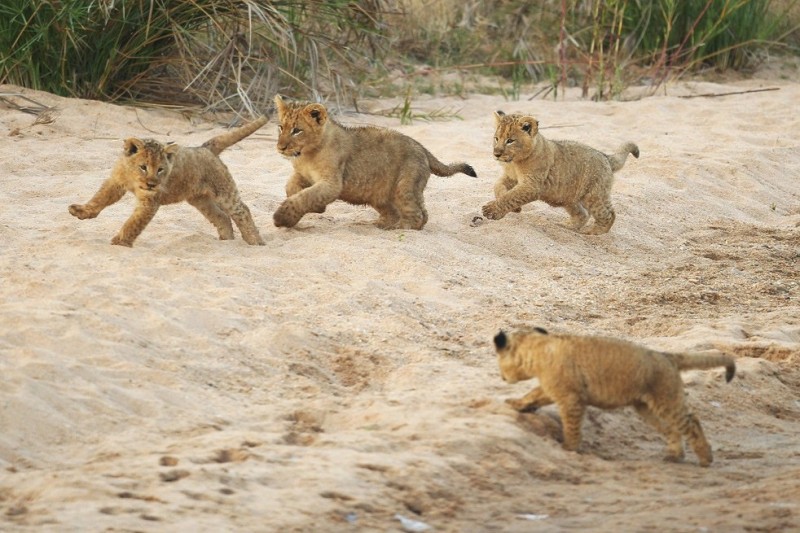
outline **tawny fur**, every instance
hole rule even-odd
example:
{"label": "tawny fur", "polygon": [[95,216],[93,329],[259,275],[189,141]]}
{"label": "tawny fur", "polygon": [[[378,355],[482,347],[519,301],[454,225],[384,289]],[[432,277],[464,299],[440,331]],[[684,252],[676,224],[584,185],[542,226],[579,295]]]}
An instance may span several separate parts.
{"label": "tawny fur", "polygon": [[165,145],[153,139],[128,138],[124,141],[123,153],[114,166],[112,173],[88,203],[69,205],[69,213],[80,219],[95,218],[104,208],[117,202],[129,191],[137,197],[137,204],[133,213],[110,243],[131,247],[136,239],[155,215],[160,206],[185,201],[196,208],[217,228],[220,240],[234,239],[231,219],[235,222],[246,242],[252,245],[264,245],[248,207],[241,201],[236,184],[227,168],[218,156],[223,150],[253,133],[268,121],[264,116],[257,120],[240,128],[212,138],[199,147],[184,148],[174,144]]}
{"label": "tawny fur", "polygon": [[541,199],[550,205],[564,207],[571,217],[571,227],[578,232],[584,229],[591,215],[595,221],[594,225],[584,232],[588,234],[602,234],[608,232],[615,220],[615,213],[610,198],[614,172],[622,168],[629,153],[638,158],[640,149],[632,142],[625,143],[612,155],[607,155],[583,144],[569,141],[552,141],[544,138],[538,130],[538,122],[534,117],[517,114],[508,115],[499,110],[495,114],[497,124],[494,140],[494,155],[505,171],[494,187],[495,199],[482,207],[483,215],[490,219],[500,219],[510,212],[520,212],[522,205]]}
{"label": "tawny fur", "polygon": [[351,204],[372,206],[381,215],[376,225],[383,229],[423,229],[428,219],[423,193],[431,173],[441,176],[449,176],[459,172],[475,177],[474,169],[466,163],[444,165],[418,142],[393,130],[375,127],[345,127],[333,120],[323,105],[317,103],[285,102],[279,95],[274,98],[281,126],[277,146],[278,152],[291,160],[294,170],[286,186],[287,198],[273,215],[277,227],[294,227],[306,213],[323,213],[327,205],[339,199]]}
{"label": "tawny fur", "polygon": [[730,381],[735,373],[735,361],[728,355],[674,354],[655,351],[626,341],[603,337],[563,335],[551,335],[541,328],[507,334],[501,331],[494,339],[502,377],[508,384],[537,377],[540,385],[521,398],[506,400],[517,411],[530,411],[554,403],[558,406],[563,426],[563,447],[567,450],[577,450],[581,440],[581,423],[587,405],[606,409],[633,406],[640,415],[666,437],[668,450],[665,460],[681,461],[684,456],[682,437],[686,438],[697,456],[700,466],[708,466],[713,460],[711,448],[705,437],[699,421],[687,408],[680,370],[704,369],[722,366],[726,367],[726,380]]}

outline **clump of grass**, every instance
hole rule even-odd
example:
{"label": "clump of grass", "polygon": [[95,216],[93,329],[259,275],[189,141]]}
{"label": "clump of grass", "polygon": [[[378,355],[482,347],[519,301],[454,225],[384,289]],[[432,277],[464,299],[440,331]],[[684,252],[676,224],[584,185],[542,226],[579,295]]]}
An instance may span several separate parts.
{"label": "clump of grass", "polygon": [[634,31],[642,53],[651,55],[653,61],[660,61],[665,53],[669,63],[693,66],[703,63],[712,65],[720,69],[738,69],[747,66],[752,50],[757,46],[768,42],[778,36],[780,17],[772,12],[770,0],[661,0],[652,3],[640,2],[625,2],[627,9],[622,15],[625,27]]}
{"label": "clump of grass", "polygon": [[386,117],[399,118],[402,125],[407,125],[412,124],[414,120],[433,121],[457,119],[461,120],[462,118],[457,111],[444,107],[428,112],[418,112],[413,110],[412,103],[411,88],[407,87],[404,99],[402,103],[389,110],[376,112],[375,114]]}
{"label": "clump of grass", "polygon": [[69,96],[110,100],[133,99],[159,102],[202,104],[215,109],[250,110],[264,106],[274,92],[335,93],[348,89],[348,76],[360,69],[380,48],[380,0],[288,0],[267,2],[252,0],[129,0],[75,0],[56,2],[40,0],[4,0],[0,5],[0,83],[10,83]]}
{"label": "clump of grass", "polygon": [[749,67],[758,61],[757,52],[771,46],[783,46],[785,20],[770,0],[659,0],[655,2],[622,2],[621,9],[617,14],[621,17],[620,31],[615,34],[616,40],[626,38],[633,43],[638,63],[647,67],[660,83],[669,77],[678,77],[685,73],[707,68],[723,71],[730,69],[741,70]]}
{"label": "clump of grass", "polygon": [[655,79],[654,89],[667,79],[710,67],[720,70],[742,69],[752,64],[758,50],[780,43],[783,37],[780,17],[770,0],[572,0],[562,2],[562,11],[571,35],[574,48],[571,58],[572,71],[580,78],[584,97],[590,96],[590,88],[594,88],[593,99],[619,98],[624,89],[640,77]]}
{"label": "clump of grass", "polygon": [[[500,76],[511,81],[510,99],[518,99],[524,84],[549,81],[549,93],[560,94],[569,86],[582,86],[584,96],[596,99],[620,98],[626,87],[642,78],[654,79],[656,87],[666,79],[710,67],[720,70],[746,68],[756,60],[758,51],[770,46],[783,45],[786,35],[796,28],[786,27],[784,13],[792,10],[799,0],[783,0],[780,7],[775,0],[551,0],[543,3],[515,0],[477,3],[442,0],[435,5],[447,7],[446,25],[428,23],[426,18],[406,19],[393,43],[401,51],[411,42],[407,57],[426,62],[438,68],[479,68],[483,74]],[[469,46],[454,50],[453,43],[460,43],[462,34],[470,35]],[[400,4],[415,6],[420,0],[406,0]],[[429,13],[417,6],[423,18]]]}

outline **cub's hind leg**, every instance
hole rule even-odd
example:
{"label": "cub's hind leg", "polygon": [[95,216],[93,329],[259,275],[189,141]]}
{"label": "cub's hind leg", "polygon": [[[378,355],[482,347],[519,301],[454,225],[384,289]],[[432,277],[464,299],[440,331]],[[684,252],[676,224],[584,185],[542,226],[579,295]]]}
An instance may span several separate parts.
{"label": "cub's hind leg", "polygon": [[[654,403],[651,407],[652,411],[659,417],[668,429],[670,437],[670,445],[681,436],[685,437],[697,456],[700,466],[709,466],[713,460],[713,456],[711,448],[705,437],[704,433],[698,419],[688,410],[684,400],[684,394],[682,386],[678,386],[666,401]],[[682,457],[683,452],[682,447],[680,451]]]}
{"label": "cub's hind leg", "polygon": [[665,461],[674,462],[681,462],[684,458],[684,454],[683,441],[681,433],[673,424],[666,423],[659,418],[647,404],[643,403],[633,405],[637,412],[643,419],[658,431],[667,438],[667,454],[664,458]]}
{"label": "cub's hind leg", "polygon": [[386,204],[375,208],[381,216],[376,223],[376,226],[381,229],[395,229],[399,227],[400,215],[396,208],[393,204]]}
{"label": "cub's hind leg", "polygon": [[206,218],[210,222],[217,228],[220,240],[230,240],[234,238],[233,229],[230,216],[224,211],[209,197],[188,198],[188,203],[198,209]]}
{"label": "cub's hind leg", "polygon": [[700,466],[707,467],[713,462],[713,454],[710,446],[705,436],[699,421],[695,415],[687,412],[682,418],[678,426],[679,431],[686,437],[687,441],[697,456]]}
{"label": "cub's hind leg", "polygon": [[596,235],[607,233],[614,223],[616,217],[614,209],[610,199],[611,186],[613,182],[613,176],[609,174],[607,177],[598,179],[594,186],[581,200],[582,205],[587,209],[590,215],[594,218],[593,226],[583,231],[585,234]]}
{"label": "cub's hind leg", "polygon": [[405,204],[399,209],[401,214],[400,219],[396,225],[397,229],[405,229],[422,230],[428,219],[428,214],[423,204],[422,206],[415,204]]}
{"label": "cub's hind leg", "polygon": [[589,220],[589,215],[587,211],[580,202],[574,203],[576,204],[563,206],[571,217],[570,228],[577,231],[583,228]]}
{"label": "cub's hind leg", "polygon": [[103,182],[100,188],[90,200],[85,204],[73,204],[69,206],[69,213],[80,219],[95,218],[104,208],[117,202],[123,197],[126,191],[125,187],[111,177]]}
{"label": "cub's hind leg", "polygon": [[587,202],[586,207],[594,219],[594,225],[584,232],[589,235],[598,235],[607,233],[615,222],[616,215],[610,200],[606,199],[594,202]]}
{"label": "cub's hind leg", "polygon": [[226,212],[237,226],[245,242],[250,245],[264,245],[265,243],[260,234],[256,226],[249,209],[241,200],[237,192],[233,192],[229,197],[219,197],[216,204],[225,212]]}
{"label": "cub's hind leg", "polygon": [[407,175],[399,180],[394,195],[394,204],[400,215],[400,219],[397,226],[402,229],[407,229],[422,230],[428,219],[428,214],[424,202],[424,191],[429,175],[428,171],[425,170],[415,175]]}

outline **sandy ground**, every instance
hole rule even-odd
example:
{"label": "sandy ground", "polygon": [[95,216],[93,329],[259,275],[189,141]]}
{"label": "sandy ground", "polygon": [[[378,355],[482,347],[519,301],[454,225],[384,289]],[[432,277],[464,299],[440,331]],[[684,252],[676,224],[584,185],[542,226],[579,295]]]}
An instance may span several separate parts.
{"label": "sandy ground", "polygon": [[[193,146],[225,130],[221,124],[194,123],[177,113],[58,98],[27,90],[24,94],[57,110],[45,119],[0,105],[0,531],[385,531],[660,531],[800,531],[800,114],[800,84],[768,82],[780,90],[709,98],[680,96],[764,88],[764,81],[723,84],[682,83],[657,96],[630,102],[586,102],[571,92],[563,102],[482,96],[414,101],[418,111],[460,110],[461,120],[399,126],[396,119],[345,113],[341,122],[392,126],[420,141],[443,161],[470,161],[480,177],[431,178],[425,194],[431,220],[423,231],[383,231],[374,227],[375,211],[338,202],[324,214],[306,216],[295,230],[276,229],[271,222],[291,166],[275,152],[275,122],[222,154],[268,245],[217,240],[214,228],[188,204],[164,207],[130,249],[108,244],[133,208],[130,194],[93,220],[80,221],[67,214],[68,204],[87,201],[108,173],[126,136],[149,136]],[[719,370],[685,372],[688,398],[715,450],[715,463],[701,469],[690,450],[683,465],[662,462],[663,440],[630,410],[588,412],[580,454],[562,451],[556,410],[518,416],[503,401],[526,393],[535,382],[507,385],[500,379],[490,339],[499,329],[534,324],[557,331],[618,336],[665,350],[722,350],[737,356],[738,376],[726,385]],[[613,194],[618,220],[609,235],[589,237],[571,232],[565,211],[536,202],[502,220],[469,226],[500,173],[491,153],[495,109],[533,112],[547,137],[582,141],[609,152],[626,139],[638,142],[642,155],[618,173]],[[390,109],[397,101],[366,104],[363,109]]]}

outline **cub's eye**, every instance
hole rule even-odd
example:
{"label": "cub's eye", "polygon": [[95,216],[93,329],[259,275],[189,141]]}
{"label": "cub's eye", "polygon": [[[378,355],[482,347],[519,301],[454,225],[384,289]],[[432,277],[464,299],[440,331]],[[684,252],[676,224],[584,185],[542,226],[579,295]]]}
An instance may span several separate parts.
{"label": "cub's eye", "polygon": [[157,171],[158,176],[159,175],[163,174],[164,170],[164,168],[163,167],[159,167]]}
{"label": "cub's eye", "polygon": [[514,139],[508,139],[507,141],[506,139],[506,144],[509,145],[514,143]]}
{"label": "cub's eye", "polygon": [[280,133],[281,132],[283,131],[283,127],[282,125],[278,125],[278,129]]}
{"label": "cub's eye", "polygon": [[494,139],[495,144],[498,140],[498,137],[495,136]]}
{"label": "cub's eye", "polygon": [[291,131],[291,135],[294,136],[296,136],[302,133],[304,131],[298,128],[293,128]]}
{"label": "cub's eye", "polygon": [[147,166],[144,164],[143,164],[139,166],[139,167],[142,172],[146,172],[147,170]]}

